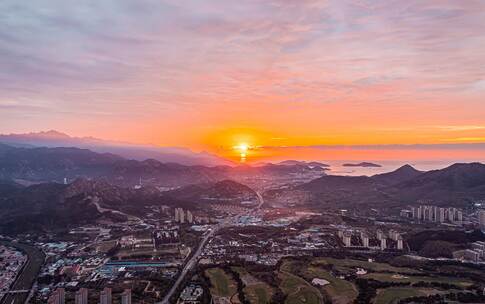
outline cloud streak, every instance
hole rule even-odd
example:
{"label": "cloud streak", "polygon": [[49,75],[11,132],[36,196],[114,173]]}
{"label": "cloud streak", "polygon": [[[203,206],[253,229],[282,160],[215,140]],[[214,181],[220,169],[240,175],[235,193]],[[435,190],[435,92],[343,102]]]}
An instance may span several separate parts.
{"label": "cloud streak", "polygon": [[[442,141],[448,131],[465,132],[456,138],[480,138],[485,112],[483,97],[485,78],[485,5],[483,1],[334,1],[232,1],[86,1],[71,3],[56,1],[28,3],[9,0],[0,2],[0,98],[15,104],[0,105],[3,130],[14,132],[29,129],[59,129],[80,135],[94,134],[101,137],[175,145],[204,145],[195,138],[202,134],[185,131],[188,121],[194,129],[212,130],[229,126],[256,125],[266,130],[274,130],[273,138],[291,138],[292,127],[316,137],[345,129],[357,134],[359,129],[403,129],[419,125],[441,125],[442,136],[426,134],[430,141]],[[18,118],[30,114],[38,118],[30,124],[19,126]],[[108,127],[124,125],[122,135],[117,128]]]}

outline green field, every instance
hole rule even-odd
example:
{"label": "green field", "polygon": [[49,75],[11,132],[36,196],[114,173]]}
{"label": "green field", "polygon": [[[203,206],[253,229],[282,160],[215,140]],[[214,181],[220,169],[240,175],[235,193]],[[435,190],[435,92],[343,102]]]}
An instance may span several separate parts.
{"label": "green field", "polygon": [[[337,278],[324,269],[317,266],[322,264],[311,263],[306,267],[304,267],[301,271],[300,275],[309,282],[310,282],[315,278],[325,279],[331,283],[323,288],[332,299],[333,303],[348,303],[353,301],[357,297],[358,293],[356,288],[351,282]],[[285,261],[282,266],[281,269],[288,271],[294,270],[295,267],[301,267],[298,265],[291,265],[292,261]]]}
{"label": "green field", "polygon": [[266,304],[270,303],[271,298],[273,294],[273,290],[272,287],[265,283],[254,278],[247,270],[242,267],[232,267],[232,269],[238,273],[241,278],[243,282],[248,282],[248,284],[245,283],[245,286],[243,290],[246,297],[251,304]]}
{"label": "green field", "polygon": [[362,260],[345,259],[323,258],[318,258],[311,262],[311,264],[316,266],[321,265],[334,265],[336,269],[342,272],[352,271],[358,267],[377,272],[392,272],[401,273],[416,274],[420,271],[405,267],[395,267],[384,263],[370,262]]}
{"label": "green field", "polygon": [[[304,260],[288,259],[283,262],[280,268],[280,273],[289,274],[293,276],[283,278],[281,287],[288,296],[288,303],[310,303],[321,300],[323,296],[329,296],[333,303],[340,304],[351,303],[358,297],[358,290],[354,284],[350,281],[337,277],[334,272],[342,274],[354,274],[357,268],[362,268],[371,272],[365,275],[360,276],[361,278],[372,279],[383,282],[391,282],[416,283],[421,281],[452,284],[464,287],[472,285],[472,281],[468,279],[439,276],[434,275],[404,267],[395,267],[388,264],[348,259],[320,258],[314,258],[310,260]],[[434,293],[441,291],[432,289],[405,287],[380,289],[374,303],[394,303],[393,301],[397,299],[401,299],[413,296],[426,295],[431,291]],[[309,284],[315,278],[327,280],[330,284],[323,287],[318,287],[321,292],[318,293],[319,297],[315,299],[311,295],[305,298],[300,295],[301,291],[309,289],[301,287],[303,284],[299,279],[303,281],[314,290],[317,289]]]}
{"label": "green field", "polygon": [[351,282],[341,279],[337,278],[327,271],[311,266],[306,270],[305,275],[310,281],[316,278],[325,279],[331,283],[323,288],[329,295],[332,299],[334,303],[348,303],[352,302],[356,298],[358,294],[357,289]]}
{"label": "green field", "polygon": [[285,304],[318,304],[322,303],[322,298],[320,292],[315,288],[302,279],[297,276],[282,271],[279,275],[282,282],[281,287],[284,293],[288,295],[287,299]]}
{"label": "green field", "polygon": [[261,283],[253,285],[244,288],[244,291],[249,301],[253,304],[267,304],[271,301],[272,290],[267,284]]}
{"label": "green field", "polygon": [[393,278],[394,274],[382,273],[370,273],[363,276],[365,278],[369,279],[373,279],[384,282],[406,282],[415,283],[420,281],[454,284],[465,287],[472,285],[472,282],[465,279],[459,278],[443,277],[421,276],[410,276],[399,278],[394,277]]}
{"label": "green field", "polygon": [[209,278],[212,284],[211,293],[212,295],[222,297],[230,297],[234,295],[237,291],[236,284],[232,279],[223,269],[219,268],[212,268],[207,270],[206,269],[206,274]]}
{"label": "green field", "polygon": [[[29,290],[32,286],[37,277],[41,267],[44,262],[45,256],[42,251],[32,246],[25,244],[19,243],[5,242],[1,242],[3,244],[14,247],[24,252],[28,256],[28,260],[21,273],[14,284],[11,290]],[[6,295],[1,303],[14,304],[23,304],[26,300],[28,296],[28,293],[21,293],[17,294]]]}
{"label": "green field", "polygon": [[374,301],[375,304],[393,304],[402,299],[415,296],[421,296],[426,295],[418,290],[420,289],[410,288],[388,288],[383,290],[379,290],[377,295]]}

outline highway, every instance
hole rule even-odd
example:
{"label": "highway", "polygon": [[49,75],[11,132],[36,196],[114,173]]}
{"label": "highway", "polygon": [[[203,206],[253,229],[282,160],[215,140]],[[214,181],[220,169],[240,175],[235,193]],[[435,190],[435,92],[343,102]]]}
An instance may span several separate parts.
{"label": "highway", "polygon": [[[241,214],[227,218],[223,222],[213,226],[209,232],[205,235],[199,245],[198,249],[191,258],[185,265],[172,287],[169,291],[165,296],[161,302],[157,302],[157,304],[169,304],[170,299],[174,294],[177,289],[189,271],[196,265],[201,254],[206,244],[215,233],[223,227],[227,227],[233,224],[241,216],[246,214],[243,213]],[[259,202],[258,206],[250,211],[249,215],[260,209],[264,203],[262,195],[258,192],[256,192]]]}

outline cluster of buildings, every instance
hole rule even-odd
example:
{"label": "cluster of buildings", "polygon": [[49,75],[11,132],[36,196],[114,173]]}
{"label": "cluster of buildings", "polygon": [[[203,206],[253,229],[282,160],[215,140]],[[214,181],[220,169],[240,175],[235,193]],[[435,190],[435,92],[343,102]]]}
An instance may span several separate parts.
{"label": "cluster of buildings", "polygon": [[13,248],[1,245],[0,246],[0,301],[3,296],[3,292],[8,291],[15,280],[22,267],[26,261],[27,257],[17,250]]}
{"label": "cluster of buildings", "polygon": [[456,259],[467,261],[476,262],[478,262],[483,259],[485,260],[485,242],[481,241],[478,241],[471,244],[471,249],[458,250],[458,251],[453,252],[453,257]]}
{"label": "cluster of buildings", "polygon": [[[65,304],[66,300],[66,293],[64,288],[57,288],[51,295],[48,300],[48,304]],[[80,288],[75,294],[75,304],[88,304],[88,289],[84,288]],[[111,288],[104,288],[100,293],[100,297],[99,304],[113,304],[112,297],[112,292]],[[131,293],[131,289],[125,289],[121,295],[121,304],[132,304]]]}
{"label": "cluster of buildings", "polygon": [[177,302],[177,304],[199,304],[201,299],[204,292],[202,287],[200,285],[196,284],[190,283],[184,289],[181,293]]}
{"label": "cluster of buildings", "polygon": [[190,224],[194,223],[194,218],[192,212],[189,210],[185,213],[183,208],[175,208],[175,222],[182,223],[180,224],[186,223],[186,222]]}
{"label": "cluster of buildings", "polygon": [[119,245],[123,248],[141,249],[145,248],[146,249],[152,249],[155,247],[153,238],[150,236],[140,236],[128,235],[126,236],[122,236],[119,241]]}
{"label": "cluster of buildings", "polygon": [[417,220],[421,221],[425,221],[441,223],[449,222],[450,223],[461,224],[463,221],[463,214],[462,210],[453,207],[445,208],[436,206],[426,205],[421,205],[417,207],[413,206],[410,210],[402,210],[401,215],[406,217],[410,217]]}
{"label": "cluster of buildings", "polygon": [[174,220],[176,223],[185,224],[185,223],[192,224],[207,224],[213,222],[213,219],[203,214],[195,215],[189,210],[185,210],[182,208],[175,208],[174,216]]}
{"label": "cluster of buildings", "polygon": [[478,213],[479,224],[481,229],[483,230],[481,231],[485,231],[485,210],[480,210]]}
{"label": "cluster of buildings", "polygon": [[164,226],[159,229],[155,230],[152,235],[154,242],[157,247],[161,244],[175,244],[180,242],[179,226]]}
{"label": "cluster of buildings", "polygon": [[391,229],[388,233],[388,238],[382,230],[377,230],[374,238],[371,237],[367,232],[363,231],[356,235],[354,235],[352,231],[348,230],[342,231],[344,230],[338,230],[338,236],[343,242],[345,247],[363,247],[373,249],[378,249],[382,250],[391,249],[388,239],[392,240],[395,244],[394,248],[398,250],[403,250],[403,239],[400,233],[396,231]]}

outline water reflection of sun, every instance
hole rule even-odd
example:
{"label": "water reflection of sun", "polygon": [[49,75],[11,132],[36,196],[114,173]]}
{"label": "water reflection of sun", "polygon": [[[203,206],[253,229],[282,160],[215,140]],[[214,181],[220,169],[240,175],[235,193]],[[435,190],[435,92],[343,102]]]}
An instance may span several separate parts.
{"label": "water reflection of sun", "polygon": [[240,162],[243,163],[246,161],[247,154],[249,149],[250,149],[249,145],[245,143],[240,143],[240,144],[233,147],[233,149],[237,151],[239,154],[240,158]]}

